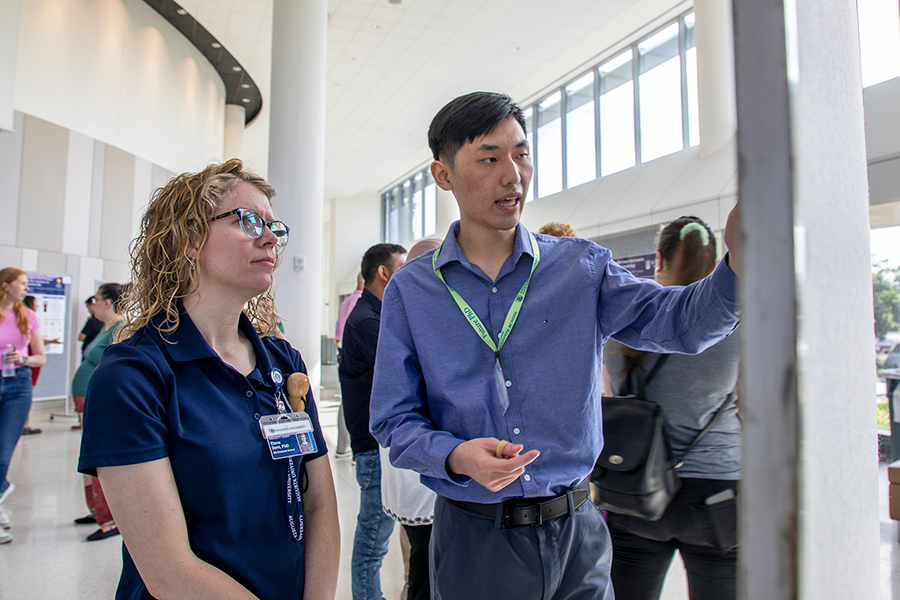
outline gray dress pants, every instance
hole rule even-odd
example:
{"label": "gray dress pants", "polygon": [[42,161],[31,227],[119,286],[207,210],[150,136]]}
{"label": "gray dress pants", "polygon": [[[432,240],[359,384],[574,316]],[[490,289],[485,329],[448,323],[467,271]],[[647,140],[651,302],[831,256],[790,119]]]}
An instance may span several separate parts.
{"label": "gray dress pants", "polygon": [[570,514],[535,527],[507,528],[497,524],[497,520],[465,510],[438,496],[435,506],[435,519],[432,531],[429,562],[433,600],[495,600],[508,598],[518,600],[614,600],[610,574],[612,546],[604,519],[590,500]]}

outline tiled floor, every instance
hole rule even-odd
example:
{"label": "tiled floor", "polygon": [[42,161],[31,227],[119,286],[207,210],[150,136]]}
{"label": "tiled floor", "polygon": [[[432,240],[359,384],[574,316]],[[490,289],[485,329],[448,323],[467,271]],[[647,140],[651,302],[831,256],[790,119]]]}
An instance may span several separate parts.
{"label": "tiled floor", "polygon": [[[89,543],[84,538],[96,529],[92,526],[75,526],[71,520],[86,514],[81,476],[75,472],[81,433],[70,429],[74,419],[57,417],[49,421],[51,411],[37,410],[32,415],[32,426],[42,428],[43,434],[20,438],[8,478],[18,486],[2,506],[13,522],[14,542],[0,546],[0,600],[53,600],[58,599],[91,600],[113,598],[121,566],[121,537]],[[332,450],[331,460],[336,482],[342,537],[341,563],[337,599],[350,600],[350,559],[358,505],[358,488],[351,459],[334,459]],[[396,529],[382,572],[383,595],[388,600],[399,600],[403,582],[403,568]],[[336,438],[337,403],[334,389],[324,389],[320,395],[321,421],[329,447],[333,448]],[[676,557],[662,600],[687,600],[683,570]],[[328,386],[336,383],[332,367],[324,367],[323,384]],[[897,569],[897,542],[884,558]]]}

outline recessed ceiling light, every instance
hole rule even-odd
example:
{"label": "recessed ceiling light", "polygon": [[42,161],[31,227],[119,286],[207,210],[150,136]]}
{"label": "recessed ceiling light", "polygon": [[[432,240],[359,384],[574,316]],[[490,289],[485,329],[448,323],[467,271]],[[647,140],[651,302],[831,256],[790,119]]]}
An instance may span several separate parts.
{"label": "recessed ceiling light", "polygon": [[187,15],[187,11],[186,10],[182,8],[178,8],[176,11],[177,14],[183,16]]}
{"label": "recessed ceiling light", "polygon": [[373,24],[372,27],[373,30],[379,30],[381,29],[381,25],[377,24]]}
{"label": "recessed ceiling light", "polygon": [[236,72],[240,72],[242,71],[242,67],[238,66],[233,66],[232,69],[232,71]]}
{"label": "recessed ceiling light", "polygon": [[249,89],[250,88],[250,84],[246,83],[242,83],[241,86],[241,88],[245,89]]}
{"label": "recessed ceiling light", "polygon": [[248,98],[242,98],[242,102],[247,103],[251,102],[250,101],[250,99]]}
{"label": "recessed ceiling light", "polygon": [[218,42],[213,42],[211,45],[213,48],[218,49],[222,47],[220,43]]}
{"label": "recessed ceiling light", "polygon": [[401,4],[402,0],[388,0],[390,4],[398,5]]}

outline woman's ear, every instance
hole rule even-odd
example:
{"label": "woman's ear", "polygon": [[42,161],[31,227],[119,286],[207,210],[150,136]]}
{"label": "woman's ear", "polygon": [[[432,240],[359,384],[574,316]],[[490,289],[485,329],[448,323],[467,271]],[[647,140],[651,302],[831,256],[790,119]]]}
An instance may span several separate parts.
{"label": "woman's ear", "polygon": [[665,260],[661,254],[658,250],[656,253],[656,272],[659,273],[665,270],[667,265]]}

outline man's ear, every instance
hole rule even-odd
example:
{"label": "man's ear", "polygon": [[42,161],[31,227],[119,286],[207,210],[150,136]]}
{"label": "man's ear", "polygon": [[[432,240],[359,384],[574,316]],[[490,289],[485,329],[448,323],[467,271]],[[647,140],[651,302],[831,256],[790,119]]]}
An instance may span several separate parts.
{"label": "man's ear", "polygon": [[390,278],[390,273],[387,267],[383,265],[379,265],[377,271],[379,277],[386,283]]}
{"label": "man's ear", "polygon": [[656,272],[658,273],[664,270],[667,266],[665,260],[660,252],[656,252]]}
{"label": "man's ear", "polygon": [[431,173],[437,185],[442,189],[446,191],[450,191],[454,188],[450,179],[451,169],[445,162],[436,159],[431,165]]}

